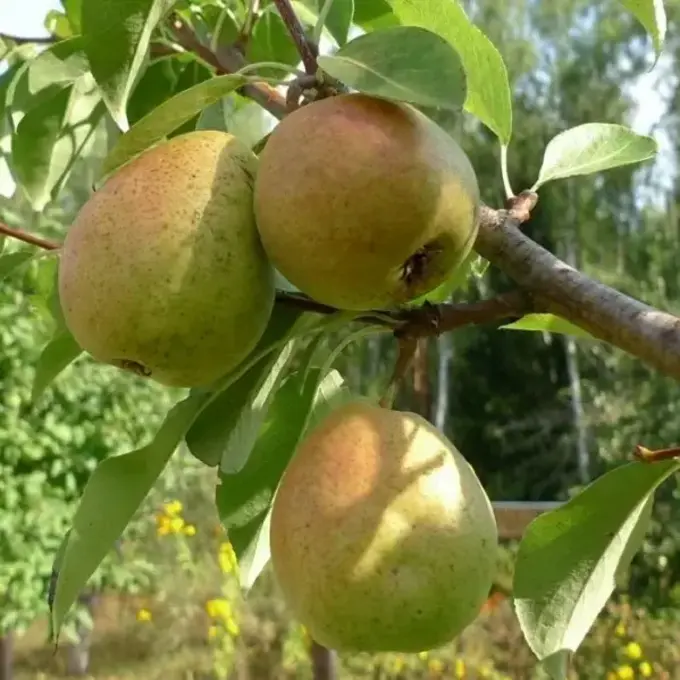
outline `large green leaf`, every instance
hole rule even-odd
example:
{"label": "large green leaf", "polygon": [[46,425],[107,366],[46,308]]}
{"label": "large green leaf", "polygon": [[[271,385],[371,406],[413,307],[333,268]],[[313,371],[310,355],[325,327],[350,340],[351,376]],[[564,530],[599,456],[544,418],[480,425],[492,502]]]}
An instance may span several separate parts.
{"label": "large green leaf", "polygon": [[594,339],[593,336],[583,329],[560,317],[551,314],[543,313],[532,313],[524,316],[520,319],[512,323],[501,326],[502,329],[508,330],[536,331],[540,332],[544,331],[562,334],[589,339]]}
{"label": "large green leaf", "polygon": [[238,470],[249,454],[261,425],[265,417],[270,400],[292,355],[292,341],[302,328],[308,328],[311,315],[303,314],[299,309],[276,303],[268,325],[253,354],[261,354],[263,349],[287,339],[292,340],[277,351],[267,354],[248,371],[214,399],[198,418],[187,434],[186,441],[191,454],[208,466],[217,466],[222,462],[222,470],[226,471],[233,466]]}
{"label": "large green leaf", "polygon": [[129,453],[110,457],[99,464],[86,485],[58,561],[58,573],[51,606],[50,626],[52,637],[57,636],[66,615],[86,583],[127,526],[197,416],[209,398],[207,394],[190,396],[172,408],[155,437],[148,445]]}
{"label": "large green leaf", "polygon": [[[249,62],[253,63],[273,61],[294,66],[300,61],[297,49],[281,17],[272,6],[267,8],[261,13],[256,22],[247,48],[246,57]],[[281,75],[281,71],[269,69],[260,69],[259,73],[264,76],[271,76],[276,77]]]}
{"label": "large green leaf", "polygon": [[146,57],[153,29],[176,0],[82,0],[81,17],[82,33],[86,40],[85,48],[92,72],[113,119],[122,131],[129,128],[126,110],[128,99]]}
{"label": "large green leaf", "polygon": [[680,469],[680,461],[667,461],[655,464],[637,462],[622,465],[600,477],[567,503],[538,517],[528,527],[521,542],[515,568],[513,595],[515,609],[528,644],[554,678],[566,678],[567,657],[577,649],[614,589],[616,576],[638,549],[645,532],[644,523],[649,519],[649,505],[657,486]]}
{"label": "large green leaf", "polygon": [[467,97],[464,109],[477,117],[498,136],[503,145],[509,143],[512,131],[512,113],[511,96],[506,67],[500,54],[491,41],[470,21],[462,7],[456,0],[386,0],[402,24],[422,27],[437,33],[450,42],[459,54],[467,76]]}
{"label": "large green leaf", "polygon": [[11,252],[0,255],[0,281],[5,278],[11,275],[19,268],[30,261],[43,256],[45,252],[33,247],[24,247]]}
{"label": "large green leaf", "polygon": [[[319,13],[317,24],[314,31],[314,37],[318,43],[321,36],[324,25],[340,47],[347,41],[354,14],[355,4],[354,0],[316,0],[316,5]],[[359,0],[359,4],[363,1]]]}
{"label": "large green leaf", "polygon": [[38,359],[32,388],[31,401],[35,402],[62,371],[79,357],[83,352],[69,331],[65,329],[60,329],[43,349]]}
{"label": "large green leaf", "polygon": [[567,130],[554,137],[546,147],[538,179],[531,190],[535,191],[546,182],[571,176],[591,174],[612,168],[639,162],[651,158],[657,153],[658,147],[654,138],[638,134],[623,125],[599,123],[587,123]]}
{"label": "large green leaf", "polygon": [[241,75],[225,75],[212,78],[186,90],[165,101],[139,121],[117,140],[116,144],[103,163],[102,176],[109,175],[136,156],[163,139],[187,121],[207,107],[244,84],[247,80]]}
{"label": "large green leaf", "polygon": [[657,59],[663,47],[667,26],[667,19],[665,10],[663,0],[620,0],[621,4],[629,10],[638,20],[651,36],[657,57]]}
{"label": "large green leaf", "polygon": [[83,0],[61,0],[61,3],[64,8],[67,17],[74,33],[80,33],[82,29],[81,19]]}
{"label": "large green leaf", "polygon": [[56,43],[43,51],[28,64],[26,75],[28,82],[29,91],[33,94],[51,85],[72,83],[89,71],[89,64],[84,50],[86,41],[82,36],[77,36]]}
{"label": "large green leaf", "polygon": [[417,105],[457,110],[462,108],[466,93],[465,74],[459,55],[445,39],[427,29],[407,26],[396,26],[385,30],[360,36],[351,41],[331,56],[319,56],[318,63],[323,70],[352,88],[369,94],[408,102]]}

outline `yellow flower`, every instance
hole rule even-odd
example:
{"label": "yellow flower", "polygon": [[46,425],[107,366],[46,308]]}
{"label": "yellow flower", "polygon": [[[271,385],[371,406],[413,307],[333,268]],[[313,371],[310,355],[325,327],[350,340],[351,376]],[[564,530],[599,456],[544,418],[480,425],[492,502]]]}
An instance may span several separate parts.
{"label": "yellow flower", "polygon": [[226,623],[226,627],[229,634],[233,637],[237,637],[240,633],[240,627],[233,618],[229,618]]}
{"label": "yellow flower", "polygon": [[397,656],[394,661],[393,668],[396,673],[397,673],[401,672],[404,668],[405,666],[405,662],[403,657],[401,656]]}
{"label": "yellow flower", "polygon": [[464,661],[461,659],[456,659],[455,664],[455,677],[459,679],[465,678],[466,674],[466,669]]}
{"label": "yellow flower", "polygon": [[170,517],[174,517],[179,516],[183,509],[183,505],[180,500],[175,500],[165,504],[164,508],[164,512]]}
{"label": "yellow flower", "polygon": [[232,614],[231,606],[228,600],[221,598],[209,600],[206,604],[206,611],[211,618],[216,619],[228,620]]}
{"label": "yellow flower", "polygon": [[136,617],[137,621],[142,622],[147,622],[152,620],[152,614],[148,609],[142,608],[137,612]]}
{"label": "yellow flower", "polygon": [[627,665],[622,665],[617,670],[617,677],[621,680],[632,680],[635,674],[634,670],[631,666]]}
{"label": "yellow flower", "polygon": [[651,677],[653,673],[653,669],[650,663],[644,661],[638,665],[639,671],[642,676],[643,677],[647,678]]}
{"label": "yellow flower", "polygon": [[179,517],[173,517],[169,523],[170,531],[176,534],[182,531],[185,525],[183,518]]}
{"label": "yellow flower", "polygon": [[219,627],[215,625],[211,625],[208,630],[208,635],[209,639],[214,639],[218,636],[219,632]]}
{"label": "yellow flower", "polygon": [[230,573],[234,571],[237,565],[237,559],[233,548],[229,542],[221,543],[218,559],[221,571],[224,573]]}
{"label": "yellow flower", "polygon": [[478,673],[481,678],[488,678],[491,676],[492,670],[491,664],[489,662],[485,662],[480,666],[478,668]]}
{"label": "yellow flower", "polygon": [[619,623],[615,629],[615,634],[619,637],[624,637],[626,634],[626,628],[624,624],[623,623]]}
{"label": "yellow flower", "polygon": [[428,652],[426,651],[422,651],[418,653],[418,657],[422,660],[427,660],[428,656]]}
{"label": "yellow flower", "polygon": [[166,536],[171,532],[170,525],[170,521],[167,517],[163,517],[158,523],[157,532],[158,536]]}
{"label": "yellow flower", "polygon": [[187,536],[192,537],[190,536],[195,536],[196,532],[196,528],[193,524],[189,524],[184,527],[184,534]]}
{"label": "yellow flower", "polygon": [[444,668],[444,665],[441,660],[437,659],[433,659],[429,661],[428,666],[429,671],[433,673],[438,674],[442,672]]}
{"label": "yellow flower", "polygon": [[638,643],[634,642],[629,642],[625,648],[625,653],[629,658],[633,660],[639,660],[642,656],[642,648]]}

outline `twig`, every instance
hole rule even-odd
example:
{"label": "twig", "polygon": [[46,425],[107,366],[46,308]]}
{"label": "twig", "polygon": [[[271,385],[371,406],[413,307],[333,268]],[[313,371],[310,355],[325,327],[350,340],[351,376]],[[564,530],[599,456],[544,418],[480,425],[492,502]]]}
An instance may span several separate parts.
{"label": "twig", "polygon": [[[220,74],[234,73],[247,64],[237,48],[223,47],[214,52],[202,44],[191,28],[176,16],[172,18],[170,26],[177,41],[183,48],[193,53],[215,69]],[[238,89],[240,93],[259,104],[277,118],[281,119],[286,115],[287,111],[284,97],[274,87],[262,82],[247,84]]]}
{"label": "twig", "polygon": [[521,232],[518,220],[505,210],[498,211],[483,206],[480,216],[480,227],[475,246],[476,251],[507,274],[517,285],[530,294],[535,307],[570,321],[595,337],[627,352],[664,374],[680,380],[680,318],[647,305],[587,276],[559,259]]}
{"label": "twig", "polygon": [[680,457],[680,447],[674,447],[656,450],[651,450],[641,445],[637,445],[634,454],[635,457],[642,462],[649,463],[654,463],[674,459]]}
{"label": "twig", "polygon": [[0,39],[11,41],[19,45],[28,44],[40,44],[47,45],[54,44],[60,40],[55,36],[27,37],[17,36],[3,32],[0,32]]}
{"label": "twig", "polygon": [[260,0],[249,0],[243,25],[241,28],[239,36],[237,40],[239,46],[245,45],[249,41],[257,19],[260,7]]}
{"label": "twig", "polygon": [[305,34],[303,27],[294,10],[289,0],[273,0],[273,1],[295,44],[300,55],[303,64],[307,73],[311,75],[316,73],[318,69],[317,59],[318,53],[317,47],[312,44]]}
{"label": "twig", "polygon": [[418,345],[418,337],[403,337],[399,339],[398,354],[394,369],[389,383],[382,397],[379,401],[379,405],[384,408],[391,408],[401,382],[408,371],[414,359]]}
{"label": "twig", "polygon": [[33,245],[46,250],[55,250],[60,248],[61,244],[30,233],[23,230],[11,227],[4,223],[0,223],[0,234],[10,237],[28,244]]}

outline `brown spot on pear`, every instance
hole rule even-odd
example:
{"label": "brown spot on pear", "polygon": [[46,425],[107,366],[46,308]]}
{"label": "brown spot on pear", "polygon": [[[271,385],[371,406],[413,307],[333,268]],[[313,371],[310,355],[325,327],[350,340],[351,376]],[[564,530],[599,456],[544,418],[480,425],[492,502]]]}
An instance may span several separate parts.
{"label": "brown spot on pear", "polygon": [[207,385],[237,366],[257,344],[269,319],[274,301],[274,272],[261,245],[253,216],[253,182],[258,160],[248,147],[230,134],[214,131],[196,131],[178,136],[149,149],[118,170],[85,203],[68,232],[60,256],[59,291],[66,324],[81,347],[97,359],[150,378],[164,385],[187,387]]}
{"label": "brown spot on pear", "polygon": [[472,467],[447,438],[418,414],[384,409],[358,399],[334,410],[305,436],[282,478],[274,500],[270,528],[272,566],[282,594],[292,613],[318,642],[334,649],[358,652],[418,652],[447,644],[476,618],[489,593],[496,566],[498,539],[497,525],[490,501]]}
{"label": "brown spot on pear", "polygon": [[314,299],[343,309],[360,310],[401,305],[436,288],[451,275],[471,251],[478,230],[479,190],[476,175],[466,154],[451,136],[412,106],[353,92],[328,98],[301,107],[276,126],[262,152],[255,187],[255,213],[263,244],[274,265],[290,282]]}

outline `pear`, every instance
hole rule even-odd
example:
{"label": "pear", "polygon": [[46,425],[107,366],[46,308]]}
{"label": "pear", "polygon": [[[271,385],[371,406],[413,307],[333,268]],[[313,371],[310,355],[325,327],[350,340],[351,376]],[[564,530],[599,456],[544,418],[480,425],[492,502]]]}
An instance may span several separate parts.
{"label": "pear", "polygon": [[471,251],[478,230],[479,189],[474,169],[460,145],[439,126],[410,105],[353,92],[328,98],[302,106],[278,123],[261,154],[254,199],[257,224],[266,251],[278,271],[299,290],[323,304],[354,311],[400,306],[436,288],[451,276]]}
{"label": "pear", "polygon": [[418,414],[382,408],[356,399],[331,412],[307,433],[282,477],[273,502],[270,527],[271,564],[282,595],[292,614],[306,627],[314,640],[328,647],[347,652],[417,652],[438,647],[452,640],[476,618],[490,591],[497,561],[498,534],[495,517],[489,500],[472,467],[448,439]]}
{"label": "pear", "polygon": [[274,302],[274,271],[261,245],[253,216],[253,182],[258,160],[249,148],[232,135],[216,131],[196,131],[177,136],[142,153],[114,173],[84,204],[67,234],[60,256],[58,288],[66,325],[80,346],[97,360],[146,376],[166,386],[195,387],[208,385],[238,365],[255,346],[265,330]]}

